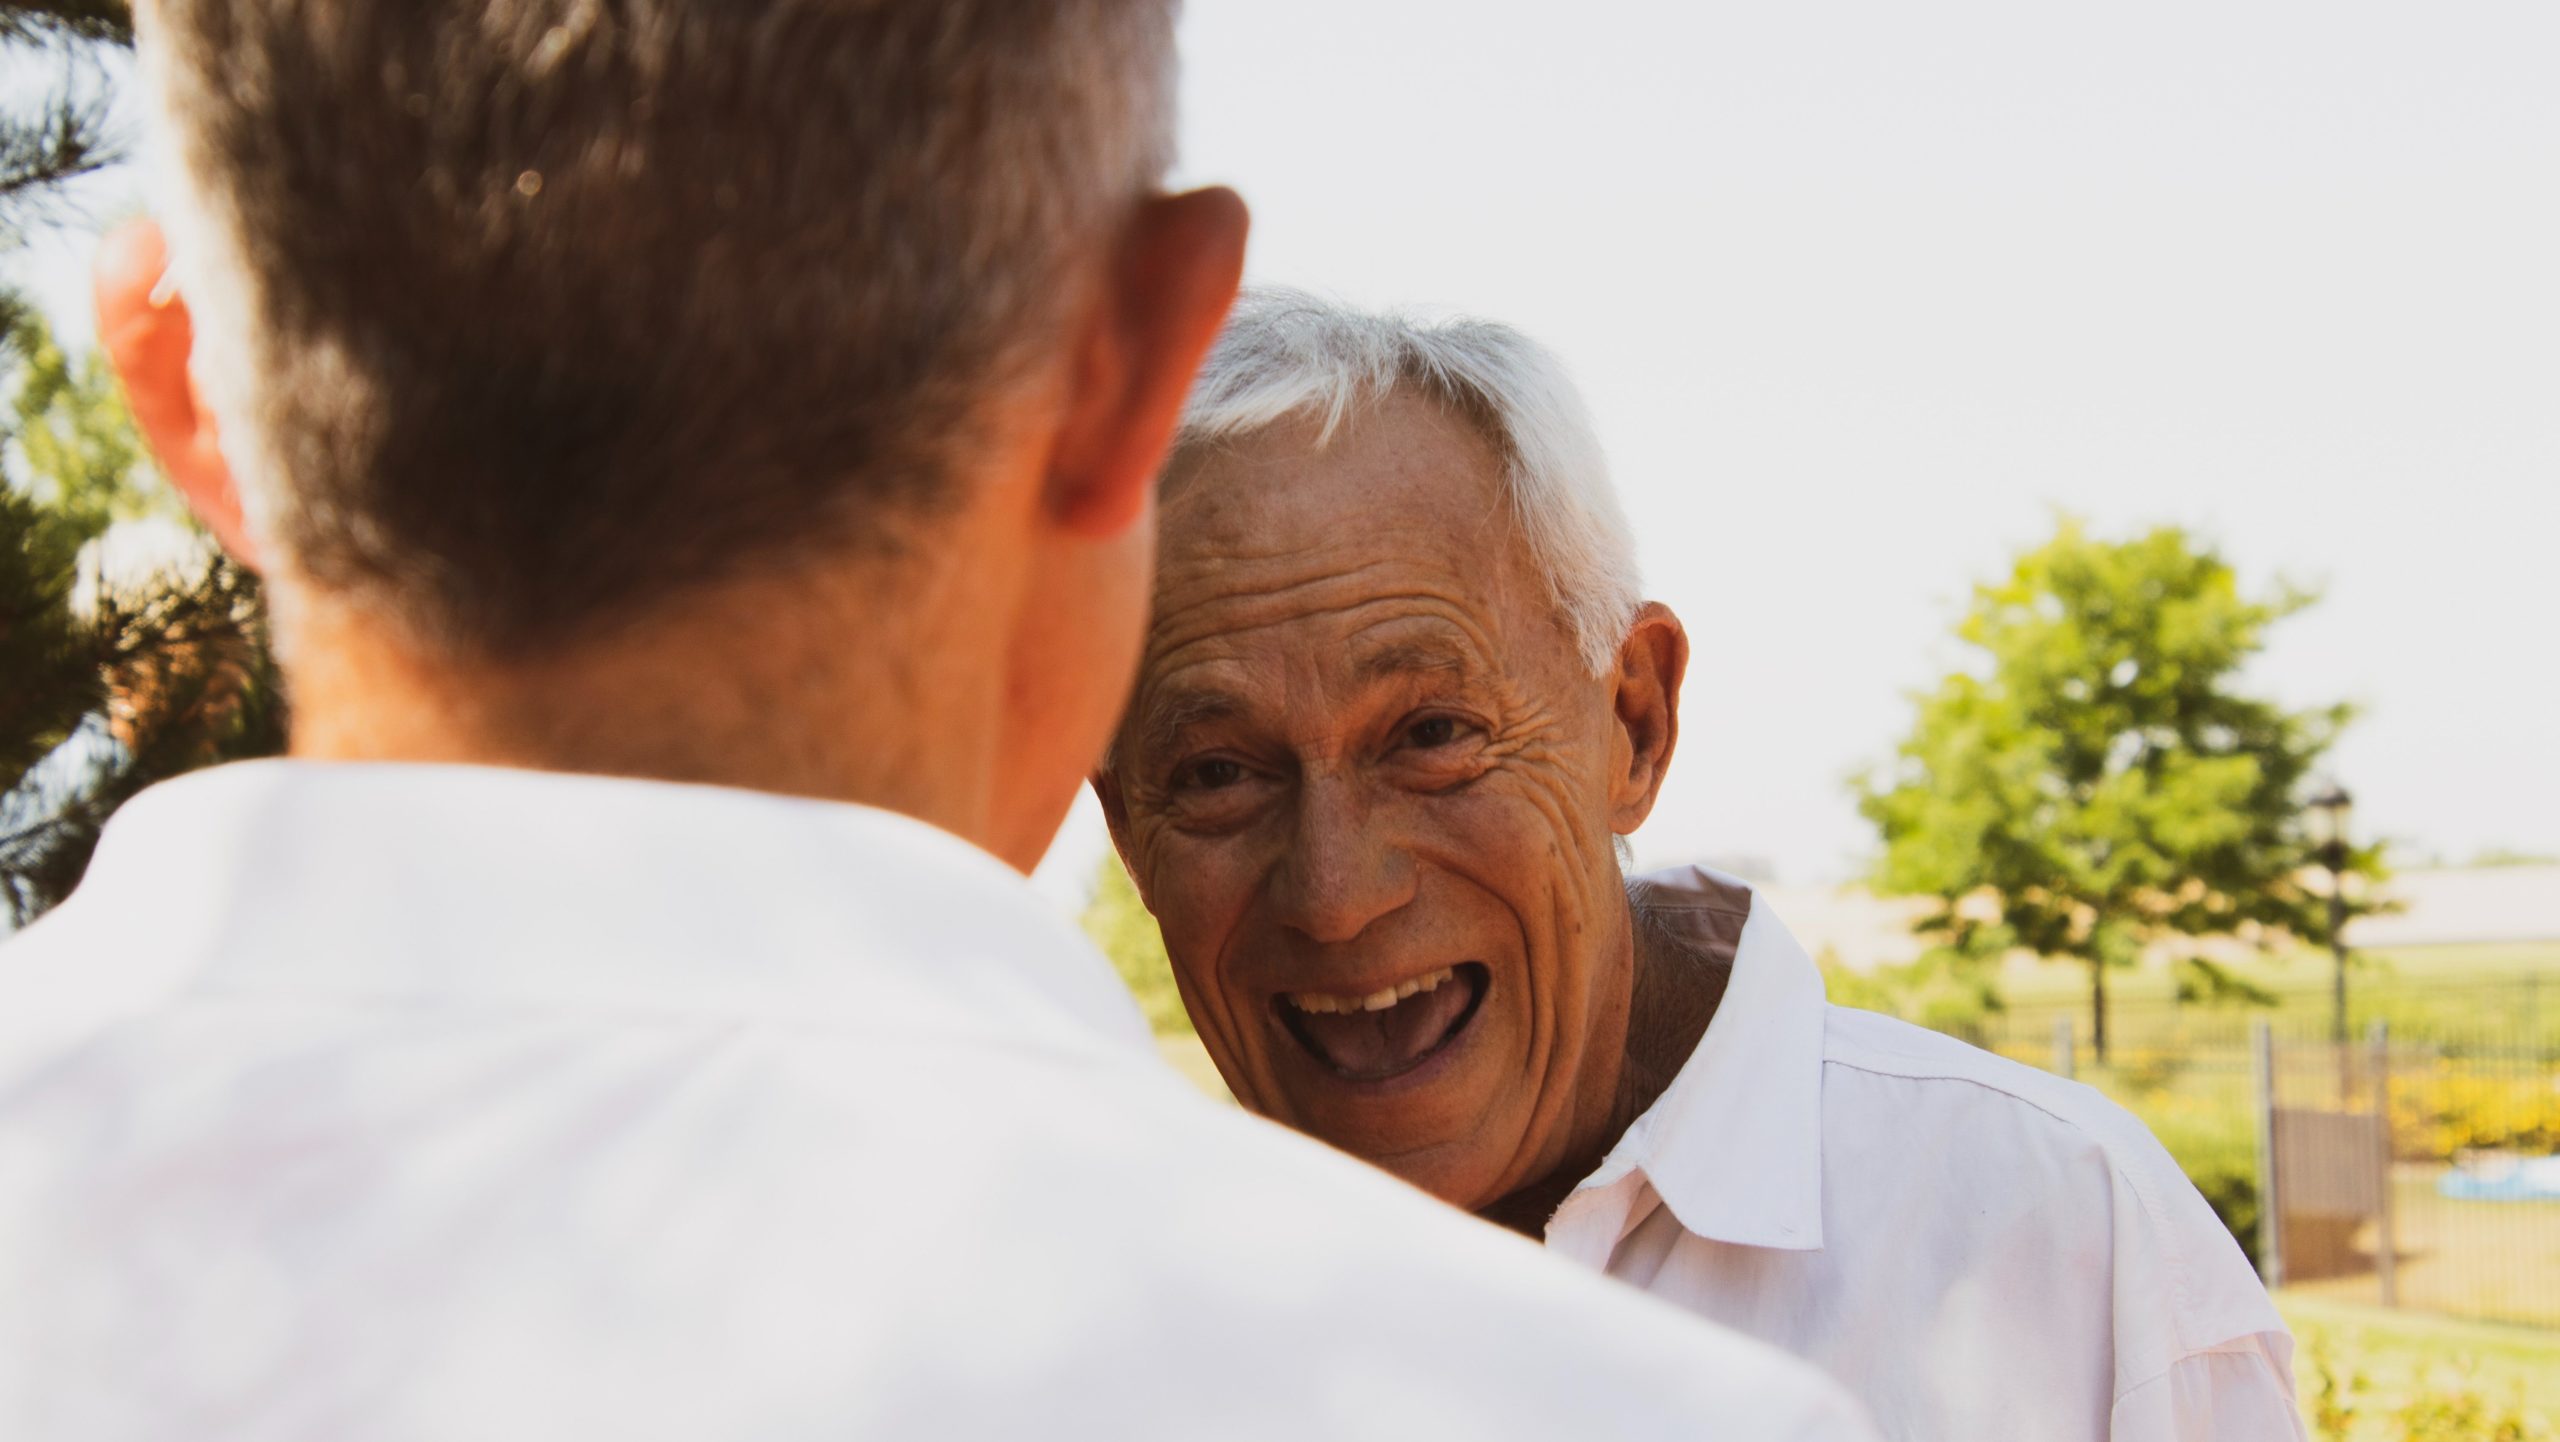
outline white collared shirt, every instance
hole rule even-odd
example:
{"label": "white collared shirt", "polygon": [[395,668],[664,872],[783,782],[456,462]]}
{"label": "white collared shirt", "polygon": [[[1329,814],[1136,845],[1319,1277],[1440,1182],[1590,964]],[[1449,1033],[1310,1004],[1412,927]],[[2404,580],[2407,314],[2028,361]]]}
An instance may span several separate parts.
{"label": "white collared shirt", "polygon": [[2241,1250],[2143,1124],[2092,1090],[1884,1016],[1827,1005],[1818,968],[1744,884],[1696,867],[1647,878],[1649,913],[1733,964],[1726,993],[1698,1049],[1663,1094],[1553,1216],[1545,1234],[1552,1249],[1819,1364],[1858,1393],[1886,1435],[1909,1442],[2277,1442],[2305,1436],[2293,1398],[2290,1338]]}
{"label": "white collared shirt", "polygon": [[75,898],[0,951],[0,1438],[56,1439],[838,1439],[852,1437],[1563,1437],[1870,1438],[1852,1403],[1802,1364],[1594,1278],[1323,1148],[1204,1100],[1160,1062],[1108,965],[1013,872],[941,831],[883,812],[705,788],[479,769],[255,763],[160,786],[118,816]]}

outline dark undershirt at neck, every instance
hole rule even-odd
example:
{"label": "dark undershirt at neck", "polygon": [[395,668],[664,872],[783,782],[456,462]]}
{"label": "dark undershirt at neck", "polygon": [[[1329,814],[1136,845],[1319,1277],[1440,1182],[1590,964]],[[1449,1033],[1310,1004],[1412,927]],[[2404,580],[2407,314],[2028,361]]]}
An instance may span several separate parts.
{"label": "dark undershirt at neck", "polygon": [[1632,881],[1627,886],[1637,964],[1626,1046],[1610,1122],[1596,1150],[1572,1158],[1546,1177],[1504,1197],[1478,1212],[1482,1218],[1537,1239],[1558,1205],[1602,1161],[1636,1119],[1655,1103],[1688,1061],[1707,1030],[1727,988],[1750,893],[1705,882],[1698,887]]}

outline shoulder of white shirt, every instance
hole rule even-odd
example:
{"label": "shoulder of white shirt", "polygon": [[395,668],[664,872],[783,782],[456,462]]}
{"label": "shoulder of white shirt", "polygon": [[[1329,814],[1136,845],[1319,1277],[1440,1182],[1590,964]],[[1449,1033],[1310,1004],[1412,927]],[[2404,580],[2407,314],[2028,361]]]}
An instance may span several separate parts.
{"label": "shoulder of white shirt", "polygon": [[1826,1074],[1843,1068],[1915,1087],[1963,1087],[2020,1118],[2028,1135],[2045,1138],[2038,1151],[2055,1156],[2077,1153],[2103,1166],[2109,1182],[2134,1201],[2137,1211],[2116,1210],[2110,1228],[2119,1265],[2162,1269],[2176,1279],[2160,1296],[2171,1360],[2250,1335],[2285,1332],[2283,1323],[2246,1260],[2184,1171],[2141,1119],[2095,1088],[1983,1050],[1942,1034],[1883,1015],[1832,1005],[1826,1007],[1824,1057]]}
{"label": "shoulder of white shirt", "polygon": [[2004,1099],[2006,1103],[2039,1112],[2100,1148],[2112,1163],[2148,1171],[2170,1160],[2141,1120],[2096,1089],[1976,1047],[1951,1036],[1881,1014],[1832,1004],[1826,1007],[1824,1046],[1825,1067],[1844,1067],[1917,1084],[1944,1083],[1975,1087]]}

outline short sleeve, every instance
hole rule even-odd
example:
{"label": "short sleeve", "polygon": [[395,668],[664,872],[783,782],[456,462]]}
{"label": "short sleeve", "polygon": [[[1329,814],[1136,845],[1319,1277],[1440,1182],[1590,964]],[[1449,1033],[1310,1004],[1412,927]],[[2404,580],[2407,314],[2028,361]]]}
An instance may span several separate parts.
{"label": "short sleeve", "polygon": [[2309,1442],[2296,1402],[2290,1370],[2291,1339],[2280,1333],[2256,1333],[2180,1359],[2166,1372],[2121,1394],[2113,1407],[2109,1435],[2111,1442]]}

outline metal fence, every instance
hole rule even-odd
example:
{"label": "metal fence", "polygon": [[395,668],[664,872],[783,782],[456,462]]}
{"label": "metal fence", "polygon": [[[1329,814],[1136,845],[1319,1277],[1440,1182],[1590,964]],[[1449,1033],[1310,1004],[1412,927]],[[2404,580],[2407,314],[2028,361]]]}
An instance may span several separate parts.
{"label": "metal fence", "polygon": [[2251,1012],[2201,1007],[2126,1007],[2112,1017],[2110,1055],[2098,1064],[2085,1014],[2019,1012],[1949,1029],[1980,1046],[2099,1085],[2149,1122],[2257,1258],[2269,1281],[2306,1292],[2467,1317],[2560,1328],[2560,1036],[2560,985],[2507,981],[2437,985],[2418,998],[2377,997],[2359,1023],[2351,1043],[2336,1044],[2325,1008]]}
{"label": "metal fence", "polygon": [[2259,1043],[2257,1115],[2261,1129],[2262,1267],[2271,1282],[2332,1295],[2440,1313],[2560,1327],[2560,1073],[2540,1051],[2394,1041],[2378,1023],[2367,1041],[2349,1046],[2281,1041],[2263,1032]]}
{"label": "metal fence", "polygon": [[[2376,1022],[2386,1025],[2396,1044],[2422,1044],[2452,1055],[2539,1055],[2548,1064],[2560,1065],[2560,977],[2528,975],[2479,979],[2361,980],[2346,1018],[2348,1039],[2362,1042]],[[2255,1023],[2265,1021],[2282,1040],[2310,1043],[2333,1038],[2335,1024],[2325,985],[2279,990],[2273,1009],[2177,1002],[2153,995],[2110,1000],[2110,1059],[2121,1064],[2165,1053],[2225,1052],[2244,1058]],[[2087,1001],[2045,999],[1949,1029],[1991,1049],[2034,1058],[2039,1065],[2053,1066],[2058,1030],[2067,1027],[2079,1062],[2091,1061],[2095,1044]]]}

